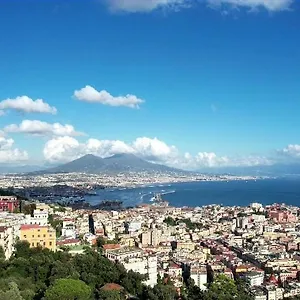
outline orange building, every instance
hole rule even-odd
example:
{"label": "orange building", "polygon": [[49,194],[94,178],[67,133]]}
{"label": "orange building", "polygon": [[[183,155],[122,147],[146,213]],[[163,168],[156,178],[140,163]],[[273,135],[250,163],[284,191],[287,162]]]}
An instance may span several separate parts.
{"label": "orange building", "polygon": [[47,248],[53,251],[56,251],[56,230],[49,226],[42,226],[35,224],[33,225],[21,225],[20,232],[20,240],[23,241],[28,241],[30,245],[30,247],[38,247]]}

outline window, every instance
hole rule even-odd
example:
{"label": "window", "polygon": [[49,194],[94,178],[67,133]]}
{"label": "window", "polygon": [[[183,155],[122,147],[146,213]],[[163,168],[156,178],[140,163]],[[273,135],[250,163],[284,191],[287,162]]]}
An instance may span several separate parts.
{"label": "window", "polygon": [[27,238],[27,235],[24,235],[24,238]]}
{"label": "window", "polygon": [[38,235],[38,238],[40,238],[40,235]]}
{"label": "window", "polygon": [[46,234],[44,234],[43,236],[45,239],[46,235]]}
{"label": "window", "polygon": [[43,242],[44,247],[46,244],[46,242]]}
{"label": "window", "polygon": [[32,244],[32,247],[34,247],[34,241]]}
{"label": "window", "polygon": [[32,238],[34,238],[34,235],[32,235]]}
{"label": "window", "polygon": [[49,242],[49,246],[52,246],[52,242]]}

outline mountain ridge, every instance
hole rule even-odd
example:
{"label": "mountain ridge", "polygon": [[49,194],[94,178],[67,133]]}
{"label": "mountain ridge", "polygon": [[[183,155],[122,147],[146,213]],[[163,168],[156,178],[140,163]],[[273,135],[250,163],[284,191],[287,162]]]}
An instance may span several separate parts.
{"label": "mountain ridge", "polygon": [[160,164],[153,163],[145,160],[133,154],[121,153],[104,158],[91,154],[87,154],[81,157],[67,163],[51,168],[40,171],[34,173],[44,174],[51,173],[75,173],[73,172],[82,173],[108,173],[131,172],[187,172],[182,170],[173,168]]}

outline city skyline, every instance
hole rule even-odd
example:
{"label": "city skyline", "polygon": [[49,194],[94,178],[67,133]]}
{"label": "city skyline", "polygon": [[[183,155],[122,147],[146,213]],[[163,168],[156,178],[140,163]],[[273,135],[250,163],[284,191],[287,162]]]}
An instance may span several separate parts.
{"label": "city skyline", "polygon": [[135,0],[75,1],[2,1],[0,5],[0,29],[4,42],[1,48],[0,131],[0,163],[21,164],[57,164],[67,162],[89,153],[103,157],[119,153],[133,153],[145,159],[184,169],[200,169],[204,167],[249,166],[300,162],[299,120],[298,113],[300,106],[300,88],[297,80],[300,74],[299,34],[298,33],[300,4],[292,0],[211,0],[201,1],[167,0],[139,1]]}

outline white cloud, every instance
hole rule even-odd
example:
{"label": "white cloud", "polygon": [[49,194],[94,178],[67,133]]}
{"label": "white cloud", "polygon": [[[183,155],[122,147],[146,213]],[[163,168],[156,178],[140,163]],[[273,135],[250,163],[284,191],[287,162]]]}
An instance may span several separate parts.
{"label": "white cloud", "polygon": [[202,4],[206,4],[210,7],[215,8],[225,8],[223,7],[236,8],[243,7],[248,8],[252,10],[254,9],[263,8],[269,11],[280,11],[289,9],[294,2],[294,0],[197,0],[133,0],[105,0],[110,10],[115,11],[120,11],[132,13],[143,12],[150,12],[157,9],[161,8],[165,8],[178,10],[180,8],[185,7],[189,7],[193,4],[197,3]]}
{"label": "white cloud", "polygon": [[135,12],[149,12],[156,9],[161,8],[166,8],[177,9],[181,7],[184,7],[188,5],[193,1],[190,0],[106,0],[107,3],[109,7],[112,11]]}
{"label": "white cloud", "polygon": [[178,155],[178,151],[175,146],[170,146],[168,145],[164,142],[156,138],[151,139],[151,138],[144,137],[140,137],[135,140],[132,144],[132,148],[134,149],[134,152],[146,159],[154,161],[163,161],[167,162],[171,160]]}
{"label": "white cloud", "polygon": [[15,124],[13,124],[9,125],[4,128],[4,132],[13,133],[22,133],[41,136],[76,136],[83,135],[83,133],[75,131],[74,127],[71,125],[67,124],[63,125],[59,123],[54,123],[52,124],[45,122],[37,120],[23,120],[19,125]]}
{"label": "white cloud", "polygon": [[132,108],[139,108],[139,105],[143,103],[145,101],[141,99],[134,95],[128,94],[125,96],[117,96],[115,97],[111,95],[111,94],[104,90],[100,91],[98,91],[94,88],[88,85],[83,88],[79,90],[75,90],[74,95],[74,97],[78,99],[79,100],[92,103],[99,103],[104,105],[115,106],[124,106]]}
{"label": "white cloud", "polygon": [[20,112],[29,113],[46,113],[55,114],[57,113],[57,109],[55,107],[51,107],[48,103],[44,102],[43,99],[39,99],[35,100],[32,99],[27,96],[19,96],[13,99],[9,98],[4,100],[0,102],[0,106],[1,114],[3,114],[3,110],[15,110]]}
{"label": "white cloud", "polygon": [[44,155],[45,159],[51,162],[63,162],[72,160],[87,154],[93,154],[102,157],[107,157],[121,153],[131,153],[149,160],[154,161],[167,162],[176,157],[177,149],[173,146],[169,146],[156,138],[152,139],[144,137],[138,138],[130,144],[124,142],[119,140],[107,140],[89,139],[84,143],[80,143],[74,138],[67,136],[54,138],[52,139],[45,144],[44,151]]}
{"label": "white cloud", "polygon": [[211,152],[199,152],[193,159],[195,162],[197,166],[210,167],[222,166],[227,164],[229,163],[229,159],[226,157],[218,157],[215,153]]}
{"label": "white cloud", "polygon": [[22,151],[17,148],[13,148],[14,140],[10,138],[0,137],[0,163],[8,163],[24,161],[28,160],[28,155],[26,151]]}
{"label": "white cloud", "polygon": [[63,136],[65,137],[57,137],[52,139],[45,144],[44,151],[44,156],[47,161],[59,163],[70,161],[86,154],[93,154],[102,157],[108,157],[120,153],[131,153],[147,160],[168,165],[173,167],[192,170],[198,170],[202,168],[212,167],[241,166],[265,165],[271,163],[267,158],[255,156],[232,158],[225,156],[219,156],[212,152],[200,152],[194,156],[189,153],[181,154],[175,146],[171,146],[156,138],[141,137],[136,139],[132,143],[128,143],[118,140],[108,140],[88,139],[85,143],[80,143],[73,137]]}
{"label": "white cloud", "polygon": [[77,158],[81,156],[81,153],[80,148],[81,148],[80,144],[75,138],[67,136],[63,136],[65,137],[60,137],[52,139],[48,141],[47,142],[44,147],[43,152],[45,159],[50,162],[61,162],[70,161]]}
{"label": "white cloud", "polygon": [[250,8],[251,10],[260,8],[264,8],[265,9],[272,12],[276,11],[280,11],[289,9],[294,1],[295,0],[207,0],[208,5],[215,8],[219,8],[225,6],[223,5],[228,6],[232,8],[237,8],[241,7]]}
{"label": "white cloud", "polygon": [[283,149],[278,151],[278,153],[291,158],[300,158],[300,145],[294,144],[295,145],[291,144],[289,145]]}

